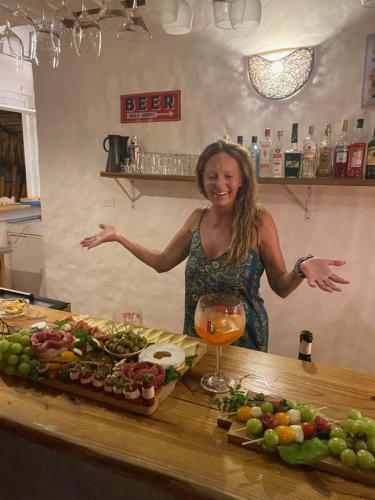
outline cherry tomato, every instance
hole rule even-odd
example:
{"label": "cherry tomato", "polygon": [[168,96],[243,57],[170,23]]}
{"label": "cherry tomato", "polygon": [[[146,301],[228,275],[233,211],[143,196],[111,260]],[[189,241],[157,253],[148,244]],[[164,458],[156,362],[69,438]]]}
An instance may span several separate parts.
{"label": "cherry tomato", "polygon": [[243,422],[245,422],[252,417],[252,411],[250,407],[248,406],[243,406],[239,408],[238,409],[236,415],[238,421]]}
{"label": "cherry tomato", "polygon": [[287,444],[293,442],[295,438],[295,431],[288,426],[287,426],[282,425],[278,426],[274,429],[276,432],[278,436],[279,440],[279,444]]}
{"label": "cherry tomato", "polygon": [[290,423],[290,418],[287,412],[278,412],[275,414],[275,418],[277,419],[279,425],[288,426]]}
{"label": "cherry tomato", "polygon": [[303,422],[301,425],[304,435],[305,439],[309,439],[315,436],[316,434],[316,429],[315,425],[311,422]]}

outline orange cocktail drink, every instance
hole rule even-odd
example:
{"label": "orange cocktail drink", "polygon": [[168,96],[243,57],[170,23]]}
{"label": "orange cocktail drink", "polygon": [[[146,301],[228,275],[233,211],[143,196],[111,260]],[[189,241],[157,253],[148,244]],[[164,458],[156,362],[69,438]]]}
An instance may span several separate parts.
{"label": "orange cocktail drink", "polygon": [[234,342],[243,335],[245,327],[245,322],[243,317],[239,314],[229,314],[221,312],[217,312],[212,316],[212,320],[206,319],[206,324],[196,324],[195,328],[199,336],[208,343],[212,345],[226,345]]}

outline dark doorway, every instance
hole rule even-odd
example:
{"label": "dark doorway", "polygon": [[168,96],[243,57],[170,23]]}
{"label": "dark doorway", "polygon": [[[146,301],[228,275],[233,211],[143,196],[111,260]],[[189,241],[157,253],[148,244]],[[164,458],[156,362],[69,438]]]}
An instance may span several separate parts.
{"label": "dark doorway", "polygon": [[23,142],[22,119],[21,113],[6,111],[0,109],[0,197],[14,197],[15,201],[19,202],[21,198],[26,197],[27,194],[24,149]]}

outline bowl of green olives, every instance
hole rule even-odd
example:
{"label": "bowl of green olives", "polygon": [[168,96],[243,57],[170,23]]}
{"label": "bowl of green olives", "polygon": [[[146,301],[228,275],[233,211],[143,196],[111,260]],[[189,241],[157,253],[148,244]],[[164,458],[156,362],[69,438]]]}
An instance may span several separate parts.
{"label": "bowl of green olives", "polygon": [[136,333],[131,331],[119,331],[106,341],[104,345],[104,350],[111,356],[118,359],[123,359],[135,357],[147,347],[147,340],[143,337]]}

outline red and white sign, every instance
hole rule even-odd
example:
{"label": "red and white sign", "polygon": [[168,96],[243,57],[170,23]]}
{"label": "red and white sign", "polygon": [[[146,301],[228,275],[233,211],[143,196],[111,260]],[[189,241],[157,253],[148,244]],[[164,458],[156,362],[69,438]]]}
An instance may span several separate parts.
{"label": "red and white sign", "polygon": [[181,120],[181,90],[173,90],[175,91],[153,92],[137,94],[121,95],[121,123],[134,123],[145,122],[168,121],[177,121]]}

